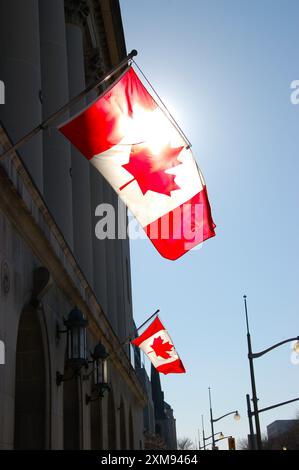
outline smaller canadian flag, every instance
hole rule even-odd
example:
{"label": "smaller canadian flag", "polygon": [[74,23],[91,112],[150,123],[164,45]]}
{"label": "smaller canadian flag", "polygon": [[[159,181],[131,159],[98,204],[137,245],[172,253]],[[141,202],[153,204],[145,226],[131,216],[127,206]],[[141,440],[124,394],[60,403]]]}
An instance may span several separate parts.
{"label": "smaller canadian flag", "polygon": [[185,369],[175,349],[171,339],[163,324],[157,316],[154,321],[150,325],[141,335],[132,341],[133,344],[137,346],[147,355],[157,371],[164,374],[173,373],[186,373]]}

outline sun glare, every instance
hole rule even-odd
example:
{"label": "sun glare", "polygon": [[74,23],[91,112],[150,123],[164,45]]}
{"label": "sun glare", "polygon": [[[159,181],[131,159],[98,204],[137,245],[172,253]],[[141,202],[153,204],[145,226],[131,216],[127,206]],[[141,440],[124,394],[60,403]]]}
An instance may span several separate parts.
{"label": "sun glare", "polygon": [[146,111],[141,108],[136,108],[134,111],[134,118],[127,118],[125,122],[123,120],[122,125],[126,136],[124,141],[129,144],[135,144],[147,142],[151,152],[155,155],[159,154],[166,145],[170,145],[170,147],[176,147],[183,144],[181,137],[169,120],[159,108],[153,111]]}

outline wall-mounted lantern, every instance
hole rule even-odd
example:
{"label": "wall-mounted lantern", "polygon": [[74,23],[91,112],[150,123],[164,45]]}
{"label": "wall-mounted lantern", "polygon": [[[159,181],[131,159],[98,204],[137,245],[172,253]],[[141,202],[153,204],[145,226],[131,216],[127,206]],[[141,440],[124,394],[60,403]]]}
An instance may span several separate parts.
{"label": "wall-mounted lantern", "polygon": [[86,404],[88,404],[92,401],[98,400],[99,398],[103,398],[105,390],[109,391],[110,387],[108,383],[108,374],[107,359],[109,355],[106,350],[103,344],[100,342],[95,346],[94,351],[91,355],[92,360],[88,362],[93,364],[91,372],[83,377],[84,380],[86,380],[93,374],[94,379],[93,390],[92,389],[93,396],[86,394]]}
{"label": "wall-mounted lantern", "polygon": [[82,367],[88,365],[86,350],[86,328],[89,322],[84,317],[81,311],[76,307],[70,311],[67,320],[64,320],[64,325],[66,326],[66,330],[59,330],[59,326],[57,324],[56,339],[60,340],[60,334],[67,334],[67,351],[66,360],[67,364],[73,371],[73,375],[69,378],[64,377],[61,373],[57,371],[56,376],[56,382],[59,386],[63,381],[70,380],[76,375],[78,375]]}

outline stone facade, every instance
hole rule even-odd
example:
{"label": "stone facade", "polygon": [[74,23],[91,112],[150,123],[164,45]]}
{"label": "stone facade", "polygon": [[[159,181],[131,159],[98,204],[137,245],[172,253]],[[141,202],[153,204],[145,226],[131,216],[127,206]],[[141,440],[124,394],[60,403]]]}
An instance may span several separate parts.
{"label": "stone facade", "polygon": [[166,449],[174,450],[177,448],[176,421],[174,417],[172,408],[164,399],[164,393],[161,387],[160,375],[152,365],[151,370],[151,376],[152,398],[154,406],[155,424],[155,434],[161,438],[164,443]]}
{"label": "stone facade", "polygon": [[[132,311],[129,240],[97,240],[94,235],[95,209],[100,202],[110,202],[118,209],[117,197],[101,177],[54,128],[39,134],[0,164],[0,339],[5,345],[5,364],[0,366],[0,448],[69,449],[138,449],[143,447],[143,410],[148,400],[131,363],[130,348],[121,344],[134,327]],[[0,149],[1,153],[95,79],[122,59],[126,53],[118,0],[3,0],[0,4],[0,77],[5,85],[5,105],[0,106]],[[63,329],[63,320],[74,306],[78,307],[88,321],[87,334],[88,353],[101,340],[110,355],[108,365],[110,392],[105,392],[103,398],[86,404],[86,395],[91,395],[92,379],[84,380],[83,374],[57,386],[56,372],[65,373],[66,334],[57,335],[57,328]],[[86,104],[97,95],[86,97]],[[38,276],[42,273],[45,278],[42,284]],[[69,113],[78,111],[78,106]]]}

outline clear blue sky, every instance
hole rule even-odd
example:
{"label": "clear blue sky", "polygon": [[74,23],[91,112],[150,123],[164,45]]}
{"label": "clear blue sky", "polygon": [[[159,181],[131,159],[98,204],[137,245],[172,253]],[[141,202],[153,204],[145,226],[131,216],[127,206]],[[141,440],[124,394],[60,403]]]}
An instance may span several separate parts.
{"label": "clear blue sky", "polygon": [[[134,312],[137,325],[158,308],[187,370],[186,374],[161,377],[166,399],[174,409],[178,436],[187,436],[194,439],[201,424],[201,414],[205,415],[206,433],[210,433],[209,421],[208,386],[212,388],[214,413],[216,417],[238,408],[242,417],[238,424],[230,416],[218,423],[215,430],[240,438],[248,435],[245,395],[251,391],[250,386],[243,302],[242,294],[247,293],[253,346],[257,351],[286,338],[299,335],[299,232],[298,213],[299,191],[298,179],[299,107],[290,103],[290,83],[299,77],[299,1],[292,0],[120,0],[128,51],[135,47],[139,53],[136,60],[171,109],[193,145],[193,152],[205,176],[217,232],[216,237],[206,242],[201,250],[189,253],[175,262],[166,261],[156,252],[149,240],[131,242]],[[299,396],[299,366],[290,362],[290,345],[286,345],[255,361],[256,377],[260,408]],[[293,418],[299,408],[299,402],[262,414],[261,419],[262,430],[275,419]]]}

